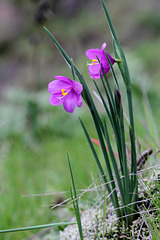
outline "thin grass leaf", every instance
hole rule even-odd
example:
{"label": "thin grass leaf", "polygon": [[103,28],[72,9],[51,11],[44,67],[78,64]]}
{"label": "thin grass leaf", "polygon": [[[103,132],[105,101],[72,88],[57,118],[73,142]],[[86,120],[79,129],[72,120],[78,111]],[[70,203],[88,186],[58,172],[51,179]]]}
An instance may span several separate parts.
{"label": "thin grass leaf", "polygon": [[[95,149],[93,145],[90,137],[86,128],[83,123],[81,119],[80,118],[80,122],[84,131],[85,134],[90,147],[94,157],[97,165],[102,177],[103,177],[103,180],[105,184],[106,182],[106,186],[108,193],[109,191],[109,195],[111,192],[111,188],[110,190],[109,184],[107,184],[108,181],[105,175],[104,171],[100,162],[97,154]],[[112,196],[111,194],[111,199],[113,203],[113,201]]]}
{"label": "thin grass leaf", "polygon": [[44,28],[45,30],[49,35],[57,48],[61,54],[71,70],[72,72],[72,67],[73,67],[76,74],[79,80],[83,86],[83,90],[82,95],[83,98],[86,102],[85,96],[87,96],[88,92],[89,91],[87,86],[82,75],[78,69],[72,61],[71,59],[61,46],[56,39],[49,30],[45,27]]}
{"label": "thin grass leaf", "polygon": [[119,91],[119,86],[117,78],[114,70],[111,62],[106,52],[105,53],[105,54],[109,63],[111,70],[113,78],[118,89]]}
{"label": "thin grass leaf", "polygon": [[[120,126],[118,118],[118,114],[117,112],[115,100],[112,93],[108,79],[106,74],[103,68],[102,69],[105,80],[106,83],[109,91],[109,95],[105,86],[103,78],[101,72],[100,73],[101,80],[106,94],[110,109],[112,122],[111,122],[114,133],[116,138],[117,148],[118,150],[120,163],[122,174],[123,175],[122,157],[122,149],[120,135]],[[104,105],[105,109],[106,109],[105,105],[106,105],[103,101]],[[98,91],[100,95],[101,95],[100,91]],[[109,97],[110,95],[110,99]]]}
{"label": "thin grass leaf", "polygon": [[[76,192],[76,188],[74,183],[74,179],[73,176],[70,162],[68,153],[67,156],[67,157],[70,173],[72,185],[74,196],[75,202],[73,201],[74,208],[75,210],[76,218],[78,226],[80,237],[81,240],[83,240],[83,234],[82,229],[81,218],[79,210],[78,201]],[[73,200],[72,190],[71,191],[71,196]]]}
{"label": "thin grass leaf", "polygon": [[79,235],[80,235],[80,239],[83,240],[83,235],[81,223],[81,219],[77,200],[78,199],[74,200],[75,198],[73,196],[72,190],[70,187],[71,200],[73,201],[73,205],[75,212],[78,225]]}
{"label": "thin grass leaf", "polygon": [[149,222],[150,229],[152,236],[153,240],[159,240],[160,238],[160,231],[155,224],[151,222],[150,224]]}
{"label": "thin grass leaf", "polygon": [[[110,112],[106,103],[100,90],[96,82],[94,81],[93,81],[97,90],[99,94],[100,98],[101,99],[104,106],[104,107],[109,119],[112,126],[114,129],[114,124],[111,113]],[[105,90],[106,94],[108,102],[109,102],[109,105],[113,112],[113,107],[109,96],[106,90],[105,88]]]}
{"label": "thin grass leaf", "polygon": [[58,223],[54,223],[41,225],[34,226],[24,227],[18,228],[8,229],[0,230],[0,233],[7,233],[12,232],[23,231],[32,230],[46,228],[53,227],[57,227],[61,226],[70,225],[77,224],[77,222],[62,222]]}
{"label": "thin grass leaf", "polygon": [[[109,102],[112,109],[113,109],[117,108],[115,106],[115,104],[111,88],[106,74],[102,66],[101,68],[102,72],[101,74],[101,71],[99,71],[100,77],[105,91],[108,101]],[[103,72],[103,75],[105,79],[107,85],[108,91],[107,90],[103,80],[102,74]],[[97,59],[100,65],[101,65],[99,58],[96,56]],[[96,83],[94,79],[94,84]],[[100,90],[99,92],[101,92]]]}
{"label": "thin grass leaf", "polygon": [[[116,47],[116,44],[114,38],[112,40],[113,48],[116,60],[117,59],[121,59],[121,57],[119,51]],[[125,76],[124,68],[122,62],[117,62],[119,68],[121,73],[122,77]]]}
{"label": "thin grass leaf", "polygon": [[97,237],[96,240],[100,240],[100,238],[98,234],[98,225],[96,228],[96,233]]}
{"label": "thin grass leaf", "polygon": [[108,12],[108,10],[104,2],[104,0],[101,0],[102,5],[105,12],[108,24],[113,38],[115,42],[118,49],[119,54],[122,62],[118,62],[118,66],[122,66],[120,68],[120,72],[123,66],[123,71],[121,72],[125,83],[127,87],[130,86],[130,77],[127,64],[125,56],[123,50],[119,41],[115,30],[111,20],[110,16]]}
{"label": "thin grass leaf", "polygon": [[120,134],[121,138],[122,152],[122,161],[124,177],[124,189],[126,190],[124,190],[126,194],[126,203],[129,204],[130,202],[131,196],[129,194],[131,188],[130,187],[130,181],[128,168],[127,164],[126,147],[125,135],[124,128],[123,111],[122,107],[121,108],[120,128]]}
{"label": "thin grass leaf", "polygon": [[[125,206],[127,204],[126,200],[127,202],[127,198],[126,196],[128,196],[129,199],[129,197],[129,181],[128,184],[128,192],[126,192],[127,188],[126,187],[124,192],[124,188],[122,184],[118,168],[117,164],[113,151],[110,141],[108,132],[107,128],[106,121],[104,121],[105,137],[107,144],[111,159],[111,160],[115,174],[117,182],[119,188],[122,201],[122,204]],[[124,212],[126,216],[128,215],[128,209],[124,207]],[[128,218],[126,217],[126,222],[128,222]],[[128,198],[128,202],[129,200]]]}
{"label": "thin grass leaf", "polygon": [[[131,89],[129,90],[127,90],[128,105],[130,121],[129,131],[130,137],[131,153],[131,175],[133,172],[133,175],[131,177],[131,192],[133,193],[137,187],[136,187],[138,183],[137,180],[137,175],[136,177],[137,171],[137,165],[136,152],[135,139],[135,135],[134,124],[133,115],[132,100],[132,96]],[[136,192],[137,198],[138,200],[138,192],[136,189]]]}
{"label": "thin grass leaf", "polygon": [[[112,190],[116,188],[113,175],[109,159],[107,151],[105,145],[103,137],[101,132],[99,126],[97,126],[97,130],[98,136],[100,142],[103,155],[107,170],[109,179],[111,182]],[[119,201],[117,195],[117,191],[114,191],[113,194],[114,199],[115,203],[114,205],[118,207],[119,207]],[[120,214],[119,208],[118,210],[118,214]]]}
{"label": "thin grass leaf", "polygon": [[75,77],[75,72],[74,68],[73,59],[70,60],[72,61],[71,68],[73,79],[73,80],[77,79]]}
{"label": "thin grass leaf", "polygon": [[117,145],[117,149],[118,151],[120,163],[122,174],[123,175],[122,157],[122,153],[121,149],[122,149],[121,145],[120,136],[120,127],[118,121],[118,117],[116,117],[116,113],[115,109],[114,109],[112,104],[108,93],[106,88],[102,77],[100,73],[102,83],[106,94],[110,109],[110,112],[107,105],[104,99],[98,86],[96,82],[94,80],[94,83],[100,96],[105,109],[108,116],[111,124],[112,126],[113,131],[115,135]]}
{"label": "thin grass leaf", "polygon": [[72,62],[70,58],[66,53],[58,42],[47,28],[45,26],[43,27],[45,30],[49,35],[58,49],[62,55],[69,66],[70,68],[72,63]]}
{"label": "thin grass leaf", "polygon": [[[104,107],[108,116],[113,130],[116,138],[120,137],[119,136],[119,128],[117,124],[116,117],[116,111],[115,107],[114,109],[115,105],[114,103],[114,108],[112,103],[110,97],[104,84],[103,78],[101,78],[104,88],[107,98],[110,110],[110,112],[107,105],[99,88],[96,82],[94,80],[94,83],[99,94],[102,101]],[[117,142],[120,143],[120,141]]]}
{"label": "thin grass leaf", "polygon": [[[114,100],[111,88],[106,74],[103,68],[102,69],[103,75],[106,83],[107,85],[108,91],[106,92],[109,92],[109,95],[111,99],[111,101],[114,107]],[[103,78],[101,72],[100,73],[101,81],[103,81]]]}
{"label": "thin grass leaf", "polygon": [[103,239],[101,240],[104,240],[105,232],[105,223],[104,225],[106,218],[106,207],[107,203],[106,196],[106,190],[105,188],[104,197],[104,201],[103,214]]}
{"label": "thin grass leaf", "polygon": [[[96,145],[100,146],[100,143],[97,139],[91,138],[91,141],[95,143]],[[118,157],[118,156],[117,152],[114,152],[114,155],[117,159]],[[108,147],[106,145],[106,149],[108,153]]]}

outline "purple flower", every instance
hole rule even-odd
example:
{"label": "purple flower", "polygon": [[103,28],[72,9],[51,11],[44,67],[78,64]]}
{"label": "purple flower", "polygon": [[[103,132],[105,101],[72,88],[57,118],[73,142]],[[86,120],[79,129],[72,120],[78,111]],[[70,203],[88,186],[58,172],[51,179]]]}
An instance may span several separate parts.
{"label": "purple flower", "polygon": [[[86,55],[92,62],[91,64],[87,64],[89,65],[88,70],[91,78],[96,79],[100,78],[100,72],[98,71],[101,71],[102,76],[104,75],[102,69],[103,68],[105,73],[107,74],[110,69],[110,67],[109,63],[105,54],[105,50],[104,50],[106,46],[106,42],[105,44],[104,42],[101,48],[102,49],[90,49],[86,51]],[[115,59],[114,59],[107,53],[108,56],[110,60],[112,65],[115,63]],[[99,58],[100,64],[98,61]],[[98,56],[98,60],[97,58]]]}
{"label": "purple flower", "polygon": [[66,77],[62,76],[57,76],[53,77],[56,79],[48,84],[48,90],[51,95],[49,99],[50,104],[53,105],[59,105],[63,104],[64,109],[68,112],[73,113],[76,106],[81,107],[82,103],[82,100],[81,93],[83,89],[83,86],[79,82],[73,81]]}

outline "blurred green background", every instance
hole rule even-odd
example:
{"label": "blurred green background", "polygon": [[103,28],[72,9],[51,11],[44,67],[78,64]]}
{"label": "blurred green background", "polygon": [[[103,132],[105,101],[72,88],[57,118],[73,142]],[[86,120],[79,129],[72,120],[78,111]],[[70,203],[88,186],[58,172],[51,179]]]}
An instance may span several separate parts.
{"label": "blurred green background", "polygon": [[[85,51],[90,48],[100,48],[103,42],[107,43],[107,51],[112,54],[112,43],[104,12],[99,0],[15,0],[1,0],[0,5],[0,229],[12,228],[42,224],[59,221],[55,211],[49,208],[61,199],[67,198],[70,194],[62,191],[68,191],[70,186],[70,179],[66,156],[67,151],[70,156],[77,189],[83,189],[89,186],[97,176],[98,171],[79,122],[79,116],[84,121],[91,136],[97,138],[94,130],[92,121],[84,102],[82,108],[77,109],[73,115],[65,112],[62,106],[56,107],[49,105],[48,83],[53,80],[53,76],[62,75],[72,78],[70,70],[47,34],[43,29],[43,25],[49,29],[82,72],[92,92],[94,90],[94,86],[88,74]],[[137,151],[139,155],[142,151],[151,147],[156,151],[159,149],[159,118],[160,110],[159,106],[160,98],[159,94],[160,86],[159,80],[160,76],[160,7],[159,0],[109,0],[107,4],[112,20],[123,48],[126,54],[132,81],[134,104],[135,123],[137,134]],[[25,239],[37,231],[22,232],[6,234],[0,234],[0,239],[9,240]],[[158,160],[154,156],[147,165],[157,164]],[[95,96],[95,101],[103,115],[103,109]],[[123,95],[122,79],[119,77]],[[113,69],[118,70],[116,64]],[[101,156],[100,149],[96,148]],[[124,108],[127,114],[127,107]]]}

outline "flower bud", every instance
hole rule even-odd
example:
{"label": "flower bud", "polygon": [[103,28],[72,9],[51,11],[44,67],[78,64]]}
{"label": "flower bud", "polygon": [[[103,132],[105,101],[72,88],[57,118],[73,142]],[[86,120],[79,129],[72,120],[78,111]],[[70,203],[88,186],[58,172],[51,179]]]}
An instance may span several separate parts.
{"label": "flower bud", "polygon": [[121,107],[121,95],[119,91],[119,90],[116,89],[115,94],[115,100],[117,112],[119,117],[120,117]]}

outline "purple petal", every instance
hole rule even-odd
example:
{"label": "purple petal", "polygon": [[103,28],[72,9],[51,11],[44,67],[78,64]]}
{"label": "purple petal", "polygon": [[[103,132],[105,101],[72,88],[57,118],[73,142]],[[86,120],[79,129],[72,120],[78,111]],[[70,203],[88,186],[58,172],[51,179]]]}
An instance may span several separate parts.
{"label": "purple petal", "polygon": [[71,80],[68,78],[64,76],[54,76],[55,79],[66,82],[72,84],[72,80]]}
{"label": "purple petal", "polygon": [[[93,79],[100,79],[100,74],[96,74],[98,75],[91,75],[89,76]],[[102,74],[102,76],[103,76],[103,75]]]}
{"label": "purple petal", "polygon": [[[107,74],[109,72],[110,68],[110,66],[108,65],[104,66],[103,65],[104,72]],[[104,75],[102,70],[101,69],[102,77]]]}
{"label": "purple petal", "polygon": [[76,81],[72,81],[72,85],[73,89],[77,94],[81,94],[81,91],[82,93],[83,88],[82,84]]}
{"label": "purple petal", "polygon": [[75,108],[77,104],[78,97],[76,93],[74,91],[70,91],[64,99],[63,104],[64,109],[68,112],[73,113]]}
{"label": "purple petal", "polygon": [[113,66],[114,62],[115,64],[115,60],[114,57],[113,59],[111,55],[107,53],[108,56]]}
{"label": "purple petal", "polygon": [[77,107],[81,107],[82,105],[82,99],[81,95],[78,95]]}
{"label": "purple petal", "polygon": [[100,64],[96,64],[94,65],[89,65],[88,70],[90,75],[99,75],[100,67],[101,69]]}
{"label": "purple petal", "polygon": [[57,94],[55,95],[51,95],[49,99],[50,104],[53,105],[61,105],[63,103],[64,99],[65,98],[59,99],[60,96],[61,98],[61,95]]}
{"label": "purple petal", "polygon": [[101,49],[103,52],[104,50],[107,45],[106,43],[103,43]]}
{"label": "purple petal", "polygon": [[88,58],[92,60],[92,59],[96,59],[97,61],[97,56],[100,60],[102,52],[101,49],[90,49],[86,51],[86,55]]}
{"label": "purple petal", "polygon": [[65,91],[70,90],[68,89],[72,88],[72,85],[69,83],[63,81],[57,80],[55,80],[51,82],[48,84],[48,91],[52,94],[60,94],[62,89],[65,89]]}
{"label": "purple petal", "polygon": [[[105,53],[103,54],[102,55],[101,60],[101,64],[105,70],[105,68],[109,69],[108,68],[110,69],[110,66],[107,58],[105,54]],[[107,54],[110,60],[112,65],[116,62],[115,61],[107,52],[106,54]]]}

